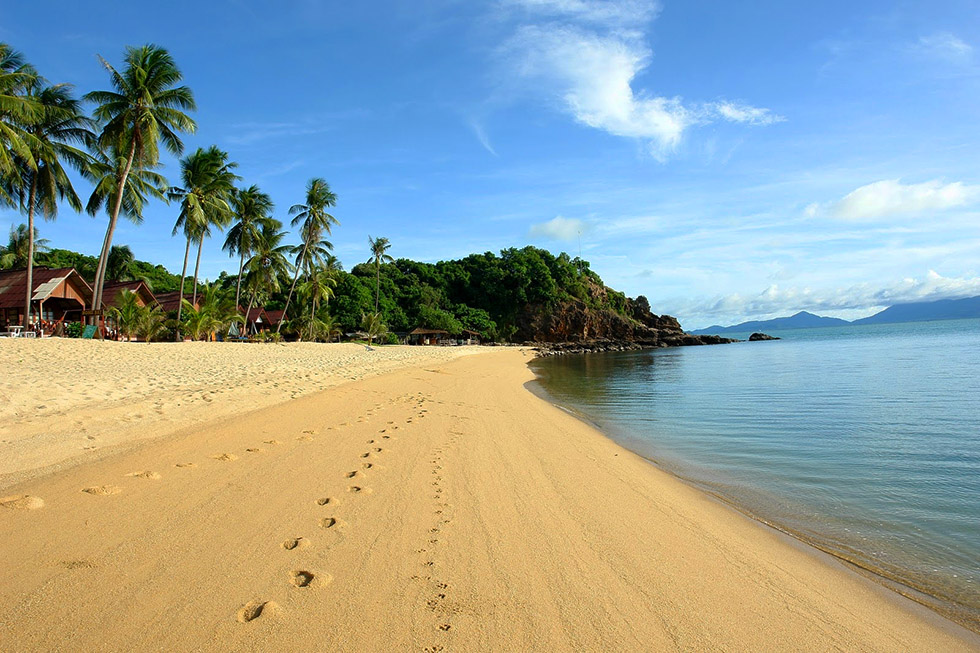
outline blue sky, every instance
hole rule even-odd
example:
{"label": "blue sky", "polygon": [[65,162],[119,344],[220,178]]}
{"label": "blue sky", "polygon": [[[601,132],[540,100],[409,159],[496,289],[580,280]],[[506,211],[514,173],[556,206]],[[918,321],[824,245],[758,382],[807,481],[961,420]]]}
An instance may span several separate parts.
{"label": "blue sky", "polygon": [[[187,149],[216,144],[229,152],[246,184],[256,183],[273,197],[282,220],[310,177],[323,176],[338,195],[335,251],[347,268],[368,258],[367,235],[389,237],[394,256],[433,261],[528,244],[584,256],[612,287],[649,298],[655,312],[675,314],[686,328],[787,314],[802,309],[851,319],[901,301],[980,294],[980,38],[980,14],[974,1],[893,2],[748,2],[541,0],[374,2],[290,2],[278,4],[238,1],[157,3],[144,10],[129,2],[2,2],[0,38],[20,50],[50,81],[74,83],[80,93],[108,86],[96,54],[118,64],[125,46],[153,42],[170,49],[196,96],[198,132],[186,138]],[[156,202],[140,227],[121,222],[114,242],[131,246],[137,257],[180,271],[183,244],[170,236],[177,208]],[[97,255],[106,221],[65,211],[54,224],[39,225],[53,245]],[[207,277],[236,268],[216,239],[206,244],[202,268]],[[1,232],[23,219],[7,209],[0,212]],[[176,182],[177,161],[168,158],[166,174]]]}

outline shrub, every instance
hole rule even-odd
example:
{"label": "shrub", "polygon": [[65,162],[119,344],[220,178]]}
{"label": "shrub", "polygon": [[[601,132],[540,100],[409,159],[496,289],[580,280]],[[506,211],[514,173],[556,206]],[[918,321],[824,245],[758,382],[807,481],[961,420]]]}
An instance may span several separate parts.
{"label": "shrub", "polygon": [[80,338],[82,331],[82,326],[81,322],[69,322],[65,324],[64,331],[65,336],[71,338]]}

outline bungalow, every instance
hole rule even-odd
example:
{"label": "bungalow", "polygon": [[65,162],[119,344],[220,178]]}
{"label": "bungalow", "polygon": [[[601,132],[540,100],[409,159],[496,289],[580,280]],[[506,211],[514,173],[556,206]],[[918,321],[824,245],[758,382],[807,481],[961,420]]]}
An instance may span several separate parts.
{"label": "bungalow", "polygon": [[270,328],[271,323],[267,313],[263,307],[252,307],[246,316],[245,331],[246,334],[255,334]]}
{"label": "bungalow", "polygon": [[[176,312],[180,304],[180,291],[171,291],[173,292],[159,293],[155,297],[164,313]],[[184,293],[183,298],[194,305],[195,310],[200,309],[200,302],[201,296],[199,292],[198,296],[198,302],[193,302],[193,293]]]}
{"label": "bungalow", "polygon": [[482,344],[482,335],[478,332],[466,329],[463,329],[460,335],[460,344],[467,345],[478,345]]}
{"label": "bungalow", "polygon": [[[52,331],[63,322],[80,320],[82,311],[92,301],[92,289],[74,268],[57,268],[34,267],[32,277],[30,323],[36,325],[40,319],[43,331]],[[0,326],[7,325],[23,324],[25,304],[27,297],[27,278],[26,269],[0,271]]]}
{"label": "bungalow", "polygon": [[137,281],[119,282],[120,281],[108,282],[104,285],[103,294],[103,302],[106,308],[113,307],[118,308],[121,297],[124,291],[128,290],[136,294],[137,298],[137,303],[141,306],[151,306],[159,302],[157,299],[144,281],[138,279]]}
{"label": "bungalow", "polygon": [[433,329],[428,329],[419,327],[411,331],[408,335],[407,344],[412,345],[436,345],[451,344],[448,331]]}

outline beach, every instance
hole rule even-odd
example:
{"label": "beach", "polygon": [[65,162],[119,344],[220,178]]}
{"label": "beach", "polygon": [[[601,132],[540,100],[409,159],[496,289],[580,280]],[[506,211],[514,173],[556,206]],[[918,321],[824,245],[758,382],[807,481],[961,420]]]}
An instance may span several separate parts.
{"label": "beach", "polygon": [[0,554],[3,560],[1,650],[570,651],[738,650],[963,651],[980,649],[976,636],[825,556],[745,516],[614,443],[597,430],[528,390],[530,352],[520,348],[386,347],[369,352],[356,345],[127,344],[54,340],[0,343]]}

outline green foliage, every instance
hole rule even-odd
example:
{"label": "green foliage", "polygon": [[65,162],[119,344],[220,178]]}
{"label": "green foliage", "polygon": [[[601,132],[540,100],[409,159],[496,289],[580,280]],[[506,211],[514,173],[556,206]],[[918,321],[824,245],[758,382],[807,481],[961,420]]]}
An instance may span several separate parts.
{"label": "green foliage", "polygon": [[209,340],[218,333],[226,334],[232,323],[244,323],[244,318],[239,314],[233,298],[225,294],[215,287],[205,288],[200,297],[200,309],[195,309],[193,305],[185,299],[181,300],[183,305],[182,332],[188,334],[194,340]]}
{"label": "green foliage", "polygon": [[64,329],[64,335],[69,338],[80,338],[82,331],[82,326],[81,322],[66,322]]}

